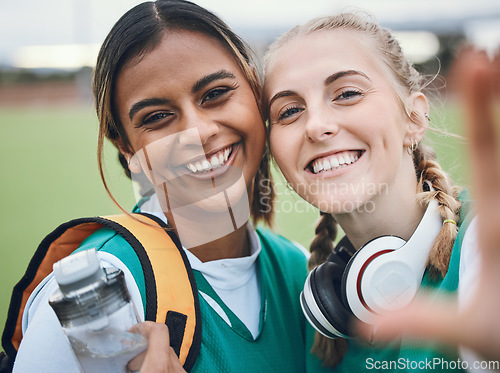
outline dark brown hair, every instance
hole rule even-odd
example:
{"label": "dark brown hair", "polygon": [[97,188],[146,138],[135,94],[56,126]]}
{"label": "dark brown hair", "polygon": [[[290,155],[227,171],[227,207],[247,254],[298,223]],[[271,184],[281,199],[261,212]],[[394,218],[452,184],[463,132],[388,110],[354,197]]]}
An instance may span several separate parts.
{"label": "dark brown hair", "polygon": [[[217,39],[234,57],[250,85],[256,99],[260,106],[261,85],[253,67],[254,63],[246,45],[222,20],[207,10],[191,2],[182,0],[158,0],[154,2],[144,2],[131,9],[118,20],[106,38],[99,52],[93,79],[93,88],[96,110],[99,122],[99,131],[97,155],[100,174],[106,190],[114,202],[123,210],[110,192],[104,175],[103,164],[103,147],[105,138],[109,139],[115,146],[121,145],[127,150],[133,152],[114,105],[114,93],[117,76],[127,64],[154,49],[159,43],[164,32],[172,30],[186,30],[199,32]],[[254,221],[262,220],[269,224],[272,218],[272,200],[274,196],[268,158],[267,149],[254,180],[253,195],[250,210]],[[119,159],[126,173],[130,178],[130,172],[124,157],[120,152]]]}

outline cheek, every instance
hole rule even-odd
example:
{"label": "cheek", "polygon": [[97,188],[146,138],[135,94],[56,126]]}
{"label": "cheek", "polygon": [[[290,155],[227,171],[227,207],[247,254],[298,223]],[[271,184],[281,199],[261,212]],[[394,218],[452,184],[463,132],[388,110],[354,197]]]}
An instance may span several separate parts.
{"label": "cheek", "polygon": [[287,134],[290,131],[279,130],[281,129],[271,130],[270,137],[270,146],[272,155],[281,171],[287,179],[293,176],[291,172],[294,168],[295,157],[293,155],[297,155],[299,151],[297,147],[294,146],[293,138]]}

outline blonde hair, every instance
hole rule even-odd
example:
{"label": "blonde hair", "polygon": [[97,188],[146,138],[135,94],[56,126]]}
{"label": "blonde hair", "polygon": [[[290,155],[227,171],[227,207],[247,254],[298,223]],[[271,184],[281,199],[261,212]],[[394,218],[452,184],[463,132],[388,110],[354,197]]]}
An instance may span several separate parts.
{"label": "blonde hair", "polygon": [[[414,121],[420,114],[409,109],[405,104],[404,98],[416,92],[422,91],[426,87],[427,81],[414,67],[404,54],[398,42],[388,30],[380,26],[366,15],[350,13],[344,13],[333,16],[315,19],[303,25],[296,26],[276,40],[270,47],[265,59],[266,69],[278,51],[291,40],[317,31],[341,29],[357,32],[372,40],[374,44],[374,50],[389,69],[395,81],[394,89],[400,102],[408,117]],[[435,153],[427,146],[421,145],[413,152],[413,160],[417,181],[416,200],[425,207],[432,199],[437,199],[443,220],[449,219],[458,221],[461,204],[458,200],[459,189],[437,163]],[[457,233],[457,227],[453,224],[444,224],[435,241],[428,259],[428,265],[431,276],[436,277],[440,275],[444,277],[447,272],[453,246]],[[311,269],[324,262],[332,252],[333,243],[337,235],[337,224],[332,215],[323,213],[317,225],[315,237],[310,246],[311,256],[309,262],[309,268]],[[312,351],[320,357],[326,366],[334,366],[340,363],[347,350],[347,341],[341,338],[329,339],[317,333]]]}

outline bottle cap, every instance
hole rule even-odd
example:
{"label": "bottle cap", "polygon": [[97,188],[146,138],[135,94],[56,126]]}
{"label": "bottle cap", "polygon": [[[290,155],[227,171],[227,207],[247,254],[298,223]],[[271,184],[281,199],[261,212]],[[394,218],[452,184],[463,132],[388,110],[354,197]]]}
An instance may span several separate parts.
{"label": "bottle cap", "polygon": [[97,285],[105,280],[105,274],[100,265],[100,262],[95,249],[90,249],[70,255],[53,264],[54,276],[62,292],[68,294],[76,290],[89,285],[95,284]]}
{"label": "bottle cap", "polygon": [[91,249],[71,255],[54,264],[54,275],[59,287],[49,299],[49,303],[54,310],[63,326],[68,323],[75,325],[92,322],[98,325],[106,326],[107,322],[97,322],[98,318],[106,321],[106,317],[130,302],[130,296],[126,287],[124,276],[122,271],[116,268],[102,268],[95,249]]}

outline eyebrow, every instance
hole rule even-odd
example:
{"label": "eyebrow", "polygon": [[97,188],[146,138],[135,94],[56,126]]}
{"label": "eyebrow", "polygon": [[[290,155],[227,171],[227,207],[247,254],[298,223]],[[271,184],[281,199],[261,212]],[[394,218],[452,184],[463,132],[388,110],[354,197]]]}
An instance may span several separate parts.
{"label": "eyebrow", "polygon": [[[371,81],[367,75],[360,71],[352,70],[347,70],[345,71],[341,71],[333,74],[329,76],[325,79],[324,84],[326,86],[343,77],[348,76],[355,75],[359,75],[365,78],[370,81]],[[298,94],[294,91],[287,90],[276,93],[269,101],[269,106],[271,106],[274,101],[280,98],[293,96]]]}
{"label": "eyebrow", "polygon": [[168,100],[161,98],[147,98],[149,99],[145,99],[138,102],[133,105],[129,112],[129,117],[131,121],[133,117],[138,111],[139,111],[146,107],[150,106],[161,105],[168,103]]}
{"label": "eyebrow", "polygon": [[276,94],[271,98],[269,102],[269,106],[271,106],[274,101],[280,98],[284,97],[288,97],[292,96],[297,95],[297,93],[293,91],[289,90],[284,90],[286,91],[281,91]]}
{"label": "eyebrow", "polygon": [[371,81],[367,75],[360,71],[352,70],[348,70],[344,71],[341,71],[333,74],[326,78],[323,85],[327,86],[337,80],[343,77],[348,76],[355,75],[359,75],[365,78],[370,81]]}
{"label": "eyebrow", "polygon": [[200,79],[193,85],[192,89],[192,93],[195,93],[202,89],[213,81],[218,80],[229,78],[235,79],[236,78],[234,74],[226,70],[222,70],[215,72],[205,76]]}

